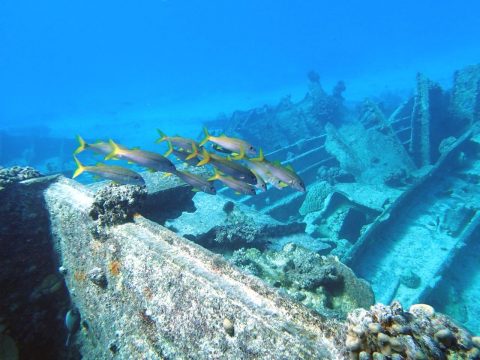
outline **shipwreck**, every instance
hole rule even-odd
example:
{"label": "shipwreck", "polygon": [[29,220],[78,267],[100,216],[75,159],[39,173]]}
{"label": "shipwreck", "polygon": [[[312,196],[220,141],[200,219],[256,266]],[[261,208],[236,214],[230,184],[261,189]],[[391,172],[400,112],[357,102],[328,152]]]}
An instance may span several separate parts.
{"label": "shipwreck", "polygon": [[[453,87],[448,92],[422,75],[418,75],[416,94],[393,108],[370,99],[353,111],[344,104],[342,81],[328,95],[313,75],[306,98],[296,104],[286,97],[278,105],[237,112],[220,122],[223,130],[262,145],[269,157],[283,158],[299,172],[307,184],[307,193],[273,189],[255,196],[239,197],[225,189],[216,197],[191,192],[191,188],[177,180],[146,173],[146,190],[131,186],[118,186],[101,183],[86,186],[60,175],[42,176],[30,168],[0,169],[0,261],[0,354],[6,358],[95,359],[408,359],[480,358],[480,328],[480,304],[473,299],[479,294],[480,170],[480,65],[455,72]],[[75,307],[79,315],[77,327],[65,327],[65,313]]]}

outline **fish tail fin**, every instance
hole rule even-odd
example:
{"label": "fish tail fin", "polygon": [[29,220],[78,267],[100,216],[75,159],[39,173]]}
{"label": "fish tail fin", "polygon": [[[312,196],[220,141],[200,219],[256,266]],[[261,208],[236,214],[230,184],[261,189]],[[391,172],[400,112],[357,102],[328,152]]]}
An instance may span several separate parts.
{"label": "fish tail fin", "polygon": [[192,143],[192,152],[188,157],[187,155],[186,160],[189,160],[196,157],[198,154],[198,149],[195,143]]}
{"label": "fish tail fin", "polygon": [[112,150],[105,158],[105,160],[109,160],[117,156],[120,149],[118,145],[111,139],[109,141],[110,147],[111,145]]}
{"label": "fish tail fin", "polygon": [[167,140],[168,138],[166,134],[164,133],[159,129],[157,129],[158,134],[159,132],[160,138],[155,141],[156,143],[160,143]]}
{"label": "fish tail fin", "polygon": [[207,149],[203,149],[202,152],[203,159],[196,165],[198,166],[202,166],[206,164],[210,161],[211,158],[209,154],[206,150]]}
{"label": "fish tail fin", "polygon": [[208,142],[210,138],[210,133],[209,135],[208,131],[206,127],[203,127],[203,131],[205,136],[204,137],[200,143],[199,142],[199,146],[203,146],[206,142]]}
{"label": "fish tail fin", "polygon": [[75,155],[80,153],[81,152],[85,150],[88,145],[83,138],[79,135],[77,135],[76,138],[79,143],[79,145],[76,150],[75,150],[73,154]]}
{"label": "fish tail fin", "polygon": [[77,168],[74,173],[72,177],[73,178],[75,178],[81,174],[85,171],[85,166],[83,166],[75,155],[73,157],[75,162],[77,166]]}
{"label": "fish tail fin", "polygon": [[162,156],[167,157],[173,152],[173,146],[171,142],[172,141],[168,141],[168,149],[164,154],[164,155]]}
{"label": "fish tail fin", "polygon": [[259,150],[259,153],[257,157],[249,159],[253,161],[257,161],[259,162],[264,161],[265,157],[264,159],[263,149],[261,147]]}
{"label": "fish tail fin", "polygon": [[214,175],[206,180],[209,181],[213,181],[219,179],[220,179],[221,176],[219,172],[215,167],[214,170]]}

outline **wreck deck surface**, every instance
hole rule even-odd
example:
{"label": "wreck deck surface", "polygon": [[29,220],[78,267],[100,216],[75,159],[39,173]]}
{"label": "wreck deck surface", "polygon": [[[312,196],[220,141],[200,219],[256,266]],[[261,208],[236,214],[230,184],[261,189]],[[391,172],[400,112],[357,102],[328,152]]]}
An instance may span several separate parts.
{"label": "wreck deck surface", "polygon": [[[88,358],[106,358],[111,355],[111,347],[117,348],[116,358],[131,358],[132,354],[141,353],[147,358],[187,358],[206,359],[217,358],[234,359],[258,357],[289,358],[342,358],[337,342],[343,325],[320,317],[301,305],[283,297],[257,279],[239,272],[220,257],[158,225],[138,216],[133,223],[113,227],[102,241],[94,239],[89,228],[88,208],[92,201],[88,191],[68,180],[61,179],[46,190],[46,200],[52,216],[51,228],[62,258],[61,262],[68,270],[66,282],[84,319],[94,326],[91,338],[87,332],[88,349],[82,349]],[[108,287],[102,288],[88,280],[88,273],[95,268],[99,268],[107,275]],[[226,318],[233,324],[234,335],[229,335],[223,324]]]}

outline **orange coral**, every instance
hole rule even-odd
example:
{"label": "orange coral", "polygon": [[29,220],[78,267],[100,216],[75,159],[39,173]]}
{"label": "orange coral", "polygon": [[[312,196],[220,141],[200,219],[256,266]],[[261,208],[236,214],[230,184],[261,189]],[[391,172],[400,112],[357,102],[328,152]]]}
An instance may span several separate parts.
{"label": "orange coral", "polygon": [[111,261],[108,266],[110,273],[114,276],[116,276],[120,274],[120,270],[121,266],[120,262],[116,260],[112,261]]}

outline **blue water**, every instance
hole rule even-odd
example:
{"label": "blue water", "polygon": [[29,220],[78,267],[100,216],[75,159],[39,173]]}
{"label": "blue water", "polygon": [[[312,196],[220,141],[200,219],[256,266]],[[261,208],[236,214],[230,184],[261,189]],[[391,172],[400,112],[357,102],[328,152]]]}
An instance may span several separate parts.
{"label": "blue water", "polygon": [[[476,1],[334,1],[199,1],[149,0],[133,2],[105,1],[39,1],[1,0],[0,5],[0,140],[0,166],[32,165],[44,172],[71,172],[74,167],[70,154],[76,146],[75,135],[80,134],[88,140],[113,138],[125,145],[165,151],[154,144],[157,127],[169,134],[197,137],[204,122],[214,120],[221,114],[229,116],[236,110],[245,110],[265,104],[275,105],[284,96],[290,94],[294,102],[303,99],[308,87],[307,72],[317,70],[323,88],[329,92],[339,79],[348,87],[343,96],[352,107],[367,96],[376,96],[389,93],[404,98],[414,93],[416,72],[421,72],[448,89],[452,83],[452,75],[455,70],[480,62],[479,27],[480,2]],[[469,300],[470,293],[463,289],[455,290]],[[465,323],[476,329],[480,326],[470,318]]]}
{"label": "blue water", "polygon": [[[416,71],[424,72],[433,79],[449,83],[453,70],[478,61],[480,57],[478,16],[479,4],[475,1],[404,1],[397,3],[378,1],[299,2],[291,1],[142,1],[138,3],[104,2],[25,1],[3,0],[0,4],[0,128],[16,133],[33,125],[47,126],[52,134],[69,137],[78,132],[94,137],[117,136],[136,127],[143,136],[156,126],[184,133],[197,132],[197,123],[222,113],[278,101],[279,97],[289,93],[299,98],[305,94],[306,73],[313,68],[321,75],[322,84],[328,89],[340,78],[347,83],[346,98],[353,100],[388,90],[412,91]],[[178,129],[179,120],[186,129]]]}

